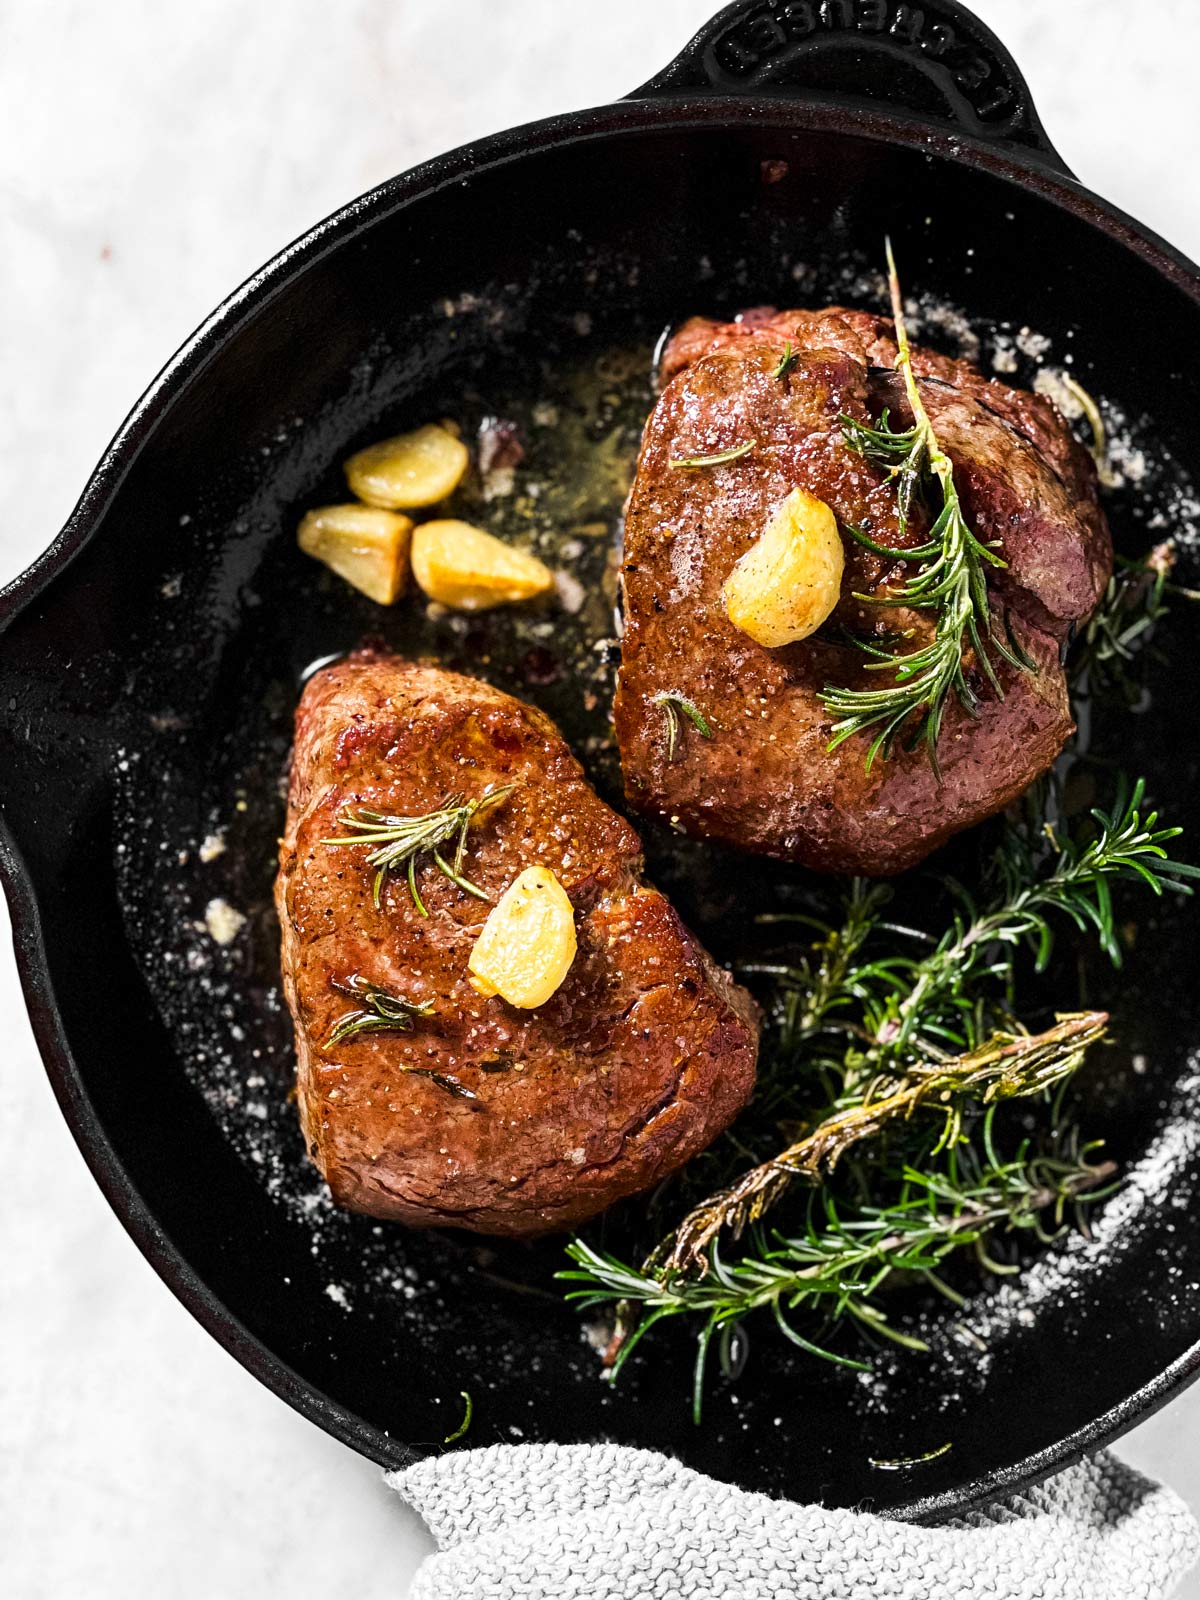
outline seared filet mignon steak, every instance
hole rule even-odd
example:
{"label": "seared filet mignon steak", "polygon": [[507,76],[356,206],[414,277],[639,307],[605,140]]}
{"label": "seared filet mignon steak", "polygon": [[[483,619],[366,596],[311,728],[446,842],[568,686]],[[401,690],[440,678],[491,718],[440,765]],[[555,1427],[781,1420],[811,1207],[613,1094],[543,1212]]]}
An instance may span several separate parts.
{"label": "seared filet mignon steak", "polygon": [[[753,1085],[759,1023],[752,999],[712,963],[664,897],[641,881],[641,845],[636,833],[597,797],[553,724],[541,712],[479,681],[387,656],[361,652],[315,675],[298,706],[288,817],[276,890],[283,941],[284,990],[295,1021],[300,1115],[309,1151],[340,1205],[414,1225],[455,1225],[493,1234],[532,1235],[577,1224],[615,1201],[655,1183],[707,1145],[745,1103]],[[485,996],[469,981],[468,957],[492,905],[524,869],[536,863],[556,873],[574,906],[578,948],[565,980],[548,1001],[528,1011]],[[428,855],[419,859],[414,882],[428,916],[421,916],[403,870],[383,874],[376,905],[369,845],[330,845],[345,835],[345,818],[365,811],[417,817],[507,786],[502,798],[478,814],[468,832],[460,874],[488,898],[482,901],[457,885]],[[430,1014],[413,1016],[408,1031],[338,1030],[367,982]]]}
{"label": "seared filet mignon steak", "polygon": [[[991,606],[1034,666],[1026,671],[998,660],[1003,699],[992,691],[969,655],[964,661],[981,703],[975,717],[951,697],[937,746],[938,773],[925,750],[897,740],[890,756],[865,771],[869,736],[859,733],[829,752],[833,719],[819,698],[824,686],[880,687],[863,647],[901,635],[910,650],[930,636],[929,613],[876,607],[853,597],[895,595],[912,565],[874,554],[843,531],[855,524],[886,548],[914,548],[927,536],[929,520],[919,507],[902,534],[895,491],[884,470],[847,445],[840,416],[875,425],[886,407],[893,427],[912,423],[897,373],[893,323],[867,313],[833,308],[815,312],[756,312],[731,325],[695,319],[681,326],[663,354],[663,393],[646,426],[626,520],[624,554],[625,621],[615,718],[629,801],[693,833],[828,871],[888,875],[911,867],[957,831],[1001,810],[1051,764],[1073,729],[1059,649],[1070,629],[1094,610],[1111,571],[1111,540],[1097,497],[1095,465],[1048,400],[986,379],[969,364],[914,347],[913,366],[927,413],[949,457],[969,525],[981,541],[994,541],[1007,567],[987,572]],[[845,567],[840,600],[824,627],[798,643],[767,649],[731,623],[722,600],[722,584],[793,489],[802,489],[831,506],[843,535]],[[705,720],[712,737],[668,723],[663,696],[682,696]],[[724,464],[681,471],[671,463],[720,454],[750,441],[754,449]]]}

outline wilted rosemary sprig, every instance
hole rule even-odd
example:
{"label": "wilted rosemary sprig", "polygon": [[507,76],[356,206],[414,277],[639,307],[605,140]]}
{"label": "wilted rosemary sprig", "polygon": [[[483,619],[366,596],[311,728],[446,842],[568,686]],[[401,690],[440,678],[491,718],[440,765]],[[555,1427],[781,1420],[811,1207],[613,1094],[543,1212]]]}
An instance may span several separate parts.
{"label": "wilted rosemary sprig", "polygon": [[670,459],[669,466],[673,469],[694,470],[727,464],[742,458],[755,448],[757,440],[749,439],[727,449],[710,454]]}
{"label": "wilted rosemary sprig", "polygon": [[957,491],[952,463],[942,448],[924,406],[913,370],[897,270],[889,239],[887,246],[889,285],[897,344],[896,369],[901,375],[914,423],[902,433],[889,429],[886,415],[874,429],[854,422],[845,435],[850,446],[885,467],[897,486],[901,528],[906,528],[912,504],[928,479],[934,479],[942,502],[924,543],[909,549],[895,549],[873,541],[861,530],[850,528],[853,537],[873,551],[892,560],[921,563],[896,593],[883,599],[863,594],[855,598],[880,606],[928,609],[935,613],[933,635],[928,644],[907,653],[868,648],[868,671],[892,673],[892,681],[870,690],[828,685],[821,692],[822,703],[834,718],[830,751],[860,732],[874,732],[865,760],[868,771],[878,756],[887,757],[902,729],[908,724],[911,744],[923,742],[936,772],[936,749],[947,701],[952,693],[968,711],[975,713],[980,701],[967,676],[963,657],[968,647],[998,698],[1003,695],[991,651],[1019,669],[1031,664],[1013,640],[1000,637],[992,620],[984,568],[1006,566],[993,547],[978,540],[968,526]]}
{"label": "wilted rosemary sprig", "polygon": [[1091,434],[1091,442],[1088,448],[1096,467],[1098,480],[1102,487],[1114,488],[1118,481],[1112,469],[1109,459],[1106,430],[1100,408],[1093,396],[1071,373],[1064,370],[1060,376],[1063,385],[1079,406],[1088,424]]}
{"label": "wilted rosemary sprig", "polygon": [[680,716],[684,717],[704,739],[710,739],[713,734],[712,727],[696,705],[683,695],[673,691],[664,691],[653,696],[651,703],[662,710],[665,722],[666,742],[666,758],[669,763],[674,760],[681,731]]}
{"label": "wilted rosemary sprig", "polygon": [[412,1002],[359,975],[355,974],[345,982],[335,981],[332,987],[362,1002],[360,1008],[349,1012],[339,1019],[332,1030],[326,1044],[327,1049],[361,1033],[411,1031],[415,1018],[431,1016],[434,1011],[433,1001]]}
{"label": "wilted rosemary sprig", "polygon": [[1082,1063],[1088,1049],[1102,1037],[1108,1017],[1103,1012],[1061,1016],[1054,1027],[1032,1036],[998,1031],[977,1048],[946,1060],[917,1062],[905,1066],[903,1077],[881,1094],[871,1094],[831,1114],[811,1132],[694,1209],[650,1260],[661,1277],[704,1270],[709,1245],[723,1228],[737,1238],[746,1226],[758,1221],[795,1180],[815,1182],[832,1173],[841,1157],[855,1144],[881,1133],[889,1123],[905,1120],[921,1107],[931,1107],[944,1121],[934,1153],[962,1141],[964,1106],[1039,1095],[1073,1074]]}
{"label": "wilted rosemary sprig", "polygon": [[1068,664],[1070,676],[1094,699],[1117,702],[1131,708],[1138,703],[1142,687],[1135,669],[1136,659],[1169,609],[1168,594],[1173,592],[1191,600],[1199,598],[1193,590],[1181,589],[1169,581],[1177,560],[1173,544],[1167,540],[1154,547],[1143,560],[1119,564],[1109,582],[1105,594],[1075,642]]}
{"label": "wilted rosemary sprig", "polygon": [[[432,1016],[436,1010],[432,1001],[412,1002],[357,974],[345,982],[334,981],[333,988],[362,1001],[362,1006],[339,1019],[324,1046],[325,1051],[361,1033],[378,1032],[408,1032],[414,1027],[414,1019]],[[439,1088],[457,1098],[475,1100],[477,1095],[457,1078],[431,1068],[404,1061],[393,1061],[391,1070],[430,1080]]]}
{"label": "wilted rosemary sprig", "polygon": [[[891,1323],[875,1297],[889,1277],[899,1270],[916,1277],[961,1306],[962,1300],[938,1275],[952,1254],[974,1250],[993,1271],[1006,1269],[983,1253],[985,1240],[997,1231],[1031,1231],[1050,1238],[1042,1220],[1046,1215],[1060,1228],[1069,1209],[1098,1194],[1113,1172],[1111,1163],[1094,1161],[1094,1147],[1079,1148],[1071,1142],[1040,1154],[1026,1140],[1008,1160],[997,1154],[992,1108],[971,1145],[950,1148],[936,1164],[903,1162],[891,1172],[882,1167],[873,1174],[878,1191],[889,1195],[878,1203],[849,1204],[827,1188],[813,1191],[799,1224],[787,1232],[753,1228],[741,1258],[726,1262],[714,1242],[704,1277],[667,1276],[628,1267],[616,1256],[575,1238],[567,1248],[574,1265],[558,1276],[571,1285],[566,1297],[584,1308],[615,1301],[623,1308],[610,1370],[614,1378],[648,1330],[664,1319],[686,1315],[700,1320],[694,1381],[693,1415],[698,1423],[709,1347],[714,1335],[723,1335],[723,1357],[735,1327],[756,1310],[768,1310],[784,1336],[809,1354],[859,1369],[866,1365],[820,1344],[843,1322],[853,1322],[869,1335],[922,1351],[925,1342]],[[817,1337],[809,1338],[795,1326],[796,1313],[803,1313]]]}
{"label": "wilted rosemary sprig", "polygon": [[[320,841],[330,847],[371,845],[367,863],[377,868],[373,889],[374,904],[379,907],[383,883],[389,871],[405,871],[412,902],[422,916],[429,915],[416,886],[416,870],[420,856],[429,855],[437,869],[464,891],[483,901],[489,897],[461,873],[467,834],[474,820],[503,800],[515,786],[503,785],[467,802],[460,794],[449,797],[442,807],[420,816],[403,816],[366,809],[344,808],[338,821],[351,832]],[[455,845],[452,861],[446,861],[440,848],[453,840]]]}
{"label": "wilted rosemary sprig", "polygon": [[916,1456],[901,1458],[868,1458],[869,1465],[877,1469],[887,1471],[899,1471],[931,1462],[949,1453],[953,1447],[952,1442],[948,1442]]}

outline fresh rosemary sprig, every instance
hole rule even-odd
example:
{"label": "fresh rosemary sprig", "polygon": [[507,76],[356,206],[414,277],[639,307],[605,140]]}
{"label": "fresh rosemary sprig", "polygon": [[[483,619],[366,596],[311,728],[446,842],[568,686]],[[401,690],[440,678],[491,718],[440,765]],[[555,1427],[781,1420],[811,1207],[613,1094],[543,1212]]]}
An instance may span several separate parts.
{"label": "fresh rosemary sprig", "polygon": [[[1027,852],[1010,839],[997,858],[1000,880],[1005,886],[1003,903],[990,912],[956,919],[955,926],[939,947],[948,963],[963,965],[967,971],[987,965],[989,945],[1029,944],[1034,948],[1037,971],[1044,971],[1053,949],[1053,929],[1047,917],[1053,911],[1066,916],[1082,933],[1092,932],[1115,967],[1122,959],[1111,889],[1117,882],[1140,883],[1160,897],[1165,891],[1191,895],[1191,882],[1200,879],[1200,868],[1170,858],[1166,846],[1183,832],[1176,826],[1160,827],[1157,810],[1143,816],[1145,781],[1139,778],[1130,791],[1123,783],[1111,811],[1093,808],[1089,812],[1091,827],[1060,840],[1051,833],[1047,839],[1052,851],[1042,877],[1025,883]],[[916,994],[906,1005],[905,1025],[911,1030],[925,996]],[[937,983],[936,973],[929,973],[927,983]]]}
{"label": "fresh rosemary sprig", "polygon": [[[1012,1226],[1037,1227],[1040,1212],[1095,1193],[1113,1169],[1097,1166],[1063,1122],[1058,1095],[1046,1110],[1051,1142],[999,1157],[995,1121],[1002,1099],[1065,1083],[1101,1033],[1099,1013],[1065,1018],[1044,1033],[1028,1035],[1016,1019],[1016,963],[1023,952],[1044,969],[1058,917],[1094,936],[1115,962],[1121,955],[1113,888],[1125,882],[1188,894],[1198,870],[1170,859],[1166,849],[1180,830],[1160,826],[1138,783],[1070,829],[1011,825],[981,897],[948,882],[955,912],[940,938],[887,919],[890,889],[857,881],[849,886],[842,925],[790,914],[769,921],[810,927],[815,936],[807,955],[743,965],[743,973],[769,981],[758,1090],[748,1110],[714,1150],[689,1167],[675,1194],[696,1194],[695,1176],[720,1172],[708,1194],[638,1267],[576,1239],[571,1293],[587,1305],[617,1299],[619,1324],[609,1355],[620,1361],[654,1321],[683,1314],[701,1318],[696,1384],[700,1386],[709,1342],[759,1306],[772,1309],[795,1344],[821,1355],[820,1330],[793,1327],[796,1313],[809,1312],[895,1338],[870,1297],[892,1271],[910,1268],[946,1294],[936,1266],[963,1243],[974,1243],[989,1271],[1009,1270],[983,1251],[986,1236]],[[776,1232],[761,1220],[767,1205],[783,1201]]]}
{"label": "fresh rosemary sprig", "polygon": [[718,1233],[727,1228],[736,1239],[746,1226],[758,1221],[796,1179],[813,1182],[831,1174],[845,1152],[860,1141],[880,1134],[890,1122],[908,1119],[920,1107],[931,1104],[945,1121],[934,1152],[961,1141],[964,1104],[995,1102],[1040,1094],[1076,1072],[1089,1048],[1101,1039],[1108,1018],[1103,1012],[1060,1017],[1053,1028],[1032,1036],[998,1031],[977,1048],[952,1059],[908,1064],[901,1080],[878,1097],[870,1095],[832,1114],[803,1138],[691,1211],[668,1241],[646,1263],[664,1277],[703,1269],[709,1248]]}
{"label": "fresh rosemary sprig", "polygon": [[412,1002],[359,975],[355,975],[345,982],[334,981],[333,988],[360,1001],[361,1007],[341,1017],[329,1035],[325,1048],[330,1048],[361,1033],[411,1031],[415,1018],[428,1017],[434,1013],[433,1001]]}
{"label": "fresh rosemary sprig", "polygon": [[684,717],[704,739],[711,739],[713,735],[712,727],[693,702],[677,692],[665,691],[652,696],[651,703],[663,711],[666,731],[666,758],[669,763],[674,760],[681,731],[680,715]]}
{"label": "fresh rosemary sprig", "polygon": [[875,429],[854,423],[847,438],[851,446],[886,467],[897,488],[901,527],[906,528],[911,507],[927,478],[935,479],[942,503],[925,542],[910,549],[894,549],[870,540],[861,530],[849,530],[863,545],[890,559],[921,564],[895,594],[881,600],[868,594],[855,597],[876,605],[933,610],[935,617],[932,639],[919,649],[901,653],[871,649],[868,671],[892,673],[892,681],[871,690],[828,685],[822,692],[822,703],[834,719],[830,751],[857,734],[875,730],[865,758],[868,771],[878,756],[888,757],[900,730],[910,724],[910,744],[924,743],[935,772],[938,766],[936,751],[947,701],[951,694],[973,715],[980,701],[967,675],[963,656],[968,647],[997,697],[1003,694],[991,652],[1018,669],[1031,665],[1014,641],[1000,636],[992,620],[984,568],[1007,565],[992,546],[979,541],[968,526],[957,491],[952,463],[942,448],[924,406],[914,373],[897,271],[889,239],[887,246],[889,285],[897,344],[896,369],[901,375],[914,421],[909,431],[891,431],[885,416]]}
{"label": "fresh rosemary sprig", "polygon": [[[515,786],[510,784],[492,790],[467,802],[460,794],[449,797],[440,808],[420,816],[402,816],[365,809],[344,808],[339,820],[350,834],[323,839],[322,843],[331,847],[369,845],[373,847],[366,861],[377,869],[373,887],[373,899],[377,908],[380,904],[382,885],[389,871],[405,871],[412,902],[421,916],[429,915],[416,885],[416,868],[421,855],[430,855],[436,868],[461,889],[483,901],[489,897],[461,873],[467,836],[473,821],[505,799]],[[441,847],[454,840],[454,855],[449,863],[441,853]]]}
{"label": "fresh rosemary sprig", "polygon": [[843,1321],[855,1322],[866,1334],[922,1351],[925,1341],[892,1324],[875,1299],[880,1289],[898,1270],[914,1276],[961,1306],[962,1300],[938,1275],[949,1256],[972,1249],[994,1270],[1003,1266],[982,1253],[985,1239],[997,1230],[1049,1235],[1040,1220],[1048,1212],[1060,1228],[1069,1208],[1100,1195],[1114,1171],[1111,1163],[1093,1161],[1094,1147],[1065,1147],[1038,1154],[1026,1140],[1007,1161],[997,1154],[992,1107],[972,1145],[946,1151],[939,1165],[902,1163],[896,1172],[876,1171],[876,1186],[894,1191],[880,1203],[848,1204],[828,1188],[813,1191],[798,1229],[785,1233],[754,1228],[744,1257],[726,1263],[714,1243],[704,1277],[670,1276],[630,1268],[614,1255],[575,1239],[567,1248],[574,1265],[558,1275],[573,1286],[566,1297],[584,1308],[615,1301],[625,1308],[625,1326],[617,1329],[609,1372],[613,1379],[650,1328],[667,1317],[692,1316],[701,1320],[694,1374],[693,1415],[698,1423],[709,1346],[715,1334],[725,1340],[754,1311],[768,1309],[782,1333],[806,1353],[861,1370],[867,1366],[801,1334],[792,1319],[804,1312],[825,1338]]}
{"label": "fresh rosemary sprig", "polygon": [[[905,1062],[973,1051],[989,1032],[1008,1028],[1015,961],[1023,949],[1033,954],[1036,970],[1045,970],[1053,950],[1054,915],[1093,935],[1118,967],[1122,958],[1111,889],[1118,883],[1141,883],[1155,892],[1189,893],[1198,869],[1170,858],[1166,849],[1182,830],[1160,826],[1156,811],[1143,816],[1144,782],[1119,788],[1111,809],[1095,808],[1062,837],[1047,828],[1009,825],[992,864],[990,893],[982,900],[951,879],[946,884],[957,908],[940,939],[883,919],[890,893],[886,885],[851,883],[841,928],[789,915],[768,921],[811,923],[820,934],[811,954],[795,962],[751,962],[739,968],[745,976],[768,978],[772,985],[771,1033],[778,1062],[768,1073],[794,1078],[800,1061],[808,1078],[814,1064],[829,1069],[823,1081],[830,1104],[836,1107],[848,1076],[851,1097],[871,1082],[902,1070]],[[882,955],[863,950],[869,939],[886,930],[902,942]]]}
{"label": "fresh rosemary sprig", "polygon": [[855,878],[850,880],[840,901],[841,922],[799,912],[766,913],[755,919],[759,926],[797,927],[812,930],[815,935],[809,951],[785,964],[757,960],[738,963],[740,975],[759,975],[771,980],[777,995],[787,1002],[778,1021],[791,1047],[800,1047],[831,1024],[831,1014],[857,1003],[861,996],[862,948],[870,937],[882,929],[908,935],[916,931],[885,921],[883,914],[895,895],[891,883]]}
{"label": "fresh rosemary sprig", "polygon": [[706,468],[726,464],[742,458],[755,448],[757,440],[750,439],[728,449],[708,455],[679,458],[672,458],[669,462],[670,468],[692,470]]}
{"label": "fresh rosemary sprig", "polygon": [[[894,430],[890,425],[888,408],[883,408],[878,424],[870,425],[843,413],[839,420],[844,441],[852,450],[884,469],[896,490],[900,534],[906,533],[914,501],[918,499],[929,468],[928,439],[918,423],[906,430]],[[890,555],[889,549],[868,539],[861,530],[853,527],[849,530],[855,538],[877,554]]]}
{"label": "fresh rosemary sprig", "polygon": [[[842,930],[823,929],[820,947],[849,939],[853,957],[810,1024],[806,1018],[806,996],[814,993],[812,957],[793,963],[750,963],[741,971],[771,979],[775,989],[772,1018],[774,1041],[782,1061],[775,1071],[795,1077],[797,1062],[827,1068],[828,1099],[835,1110],[844,1094],[855,1104],[865,1088],[902,1074],[908,1062],[972,1052],[992,1032],[1009,1030],[1015,961],[1023,950],[1032,955],[1036,971],[1044,971],[1053,952],[1055,916],[1092,935],[1116,967],[1122,958],[1112,890],[1119,883],[1142,884],[1158,896],[1167,891],[1189,894],[1199,869],[1171,858],[1166,848],[1182,830],[1159,826],[1157,811],[1143,815],[1144,781],[1120,788],[1111,809],[1094,808],[1069,833],[1040,829],[1032,842],[1027,827],[1007,828],[992,864],[990,895],[982,901],[952,879],[945,884],[957,907],[940,939],[883,920],[888,888],[853,884]],[[904,942],[881,956],[862,951],[867,939],[885,929]]]}

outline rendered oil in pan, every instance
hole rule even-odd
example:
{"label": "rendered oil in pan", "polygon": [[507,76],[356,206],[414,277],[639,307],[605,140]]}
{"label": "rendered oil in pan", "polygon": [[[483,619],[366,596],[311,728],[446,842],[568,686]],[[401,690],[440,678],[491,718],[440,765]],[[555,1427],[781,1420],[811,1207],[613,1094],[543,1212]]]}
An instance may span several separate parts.
{"label": "rendered oil in pan", "polygon": [[[532,1413],[543,1359],[514,1308],[510,1343],[480,1338],[446,1288],[463,1280],[502,1307],[538,1297],[548,1318],[578,1322],[552,1283],[562,1244],[524,1246],[408,1232],[337,1212],[305,1158],[291,1097],[292,1039],[278,984],[278,936],[270,900],[295,699],[307,667],[368,640],[484,677],[542,706],[564,729],[604,796],[619,804],[620,787],[608,720],[615,661],[615,547],[642,422],[652,403],[650,328],[634,330],[641,342],[615,348],[596,343],[582,311],[567,341],[539,343],[530,357],[484,366],[460,392],[433,392],[380,421],[374,436],[430,417],[449,417],[494,459],[456,494],[449,510],[534,550],[561,574],[555,604],[472,616],[452,614],[413,593],[389,611],[376,608],[294,550],[294,524],[306,506],[344,497],[339,454],[331,454],[325,479],[298,504],[288,500],[285,446],[282,482],[243,512],[247,528],[266,515],[279,522],[265,566],[240,598],[254,614],[255,649],[228,664],[219,738],[206,745],[165,706],[149,712],[152,739],[121,771],[117,823],[121,892],[130,935],[161,1016],[193,1081],[254,1178],[302,1232],[327,1296],[353,1329],[360,1319],[398,1323],[431,1352],[451,1345],[477,1411],[473,1442],[524,1434],[518,1421],[499,1436],[489,1421],[489,1388],[504,1387],[503,1416],[521,1415],[521,1384]],[[1136,951],[1119,986],[1095,963],[1078,971],[1069,939],[1063,941],[1051,988],[1059,1004],[1072,1005],[1084,980],[1091,1005],[1113,994],[1121,1050],[1081,1090],[1088,1128],[1115,1140],[1115,1153],[1144,1151],[1122,1194],[1095,1220],[1095,1240],[1063,1240],[1013,1284],[978,1292],[959,1318],[909,1309],[934,1355],[882,1355],[867,1378],[822,1370],[815,1380],[860,1412],[881,1409],[897,1385],[912,1391],[926,1435],[887,1442],[886,1454],[914,1453],[945,1434],[1000,1343],[1024,1339],[1039,1295],[1071,1296],[1075,1269],[1094,1248],[1112,1249],[1129,1209],[1156,1203],[1155,1175],[1168,1142],[1196,1136],[1184,1104],[1158,1098],[1152,1065],[1167,1001],[1162,977],[1172,949],[1172,909],[1139,927]],[[749,948],[756,911],[797,903],[813,882],[796,870],[730,856],[645,826],[650,870],[721,960],[734,960]],[[1187,570],[1200,506],[1142,422],[1122,422],[1116,441],[1127,479],[1108,499],[1119,547],[1135,554],[1168,534],[1180,541]],[[634,1413],[647,1384],[670,1384],[685,1422],[691,1350],[677,1334],[630,1366],[616,1390],[599,1383],[598,1331],[582,1326],[575,1358],[554,1367],[606,1414]],[[913,331],[956,354],[967,352],[1016,382],[1032,383],[1036,367],[1069,357],[1027,330],[982,327],[954,308],[917,304]],[[718,1449],[726,1429],[773,1426],[779,1383],[762,1393],[762,1367],[813,1382],[800,1357],[767,1336],[738,1381],[719,1380],[706,1427]],[[1155,705],[1132,717],[1106,711],[1078,782],[1085,785],[1157,738]],[[878,304],[879,278],[864,262],[828,276],[801,264],[787,273],[778,301],[839,299]],[[969,876],[980,854],[978,838],[953,847],[954,867]],[[449,1433],[458,1417],[459,1394],[450,1387],[433,1414]],[[221,603],[165,584],[160,605]],[[919,875],[899,888],[901,903],[927,900],[930,881]],[[403,1383],[403,1373],[379,1371],[379,1383]],[[1194,1197],[1173,1193],[1181,1218]]]}

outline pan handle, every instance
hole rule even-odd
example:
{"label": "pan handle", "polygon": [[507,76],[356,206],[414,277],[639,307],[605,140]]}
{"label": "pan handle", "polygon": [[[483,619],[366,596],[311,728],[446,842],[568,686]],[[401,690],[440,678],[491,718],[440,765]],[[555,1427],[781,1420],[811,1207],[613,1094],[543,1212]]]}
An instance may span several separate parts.
{"label": "pan handle", "polygon": [[973,136],[1021,148],[1065,176],[1074,176],[1045,134],[1023,76],[1001,41],[958,0],[922,0],[919,5],[896,0],[734,0],[704,26],[678,56],[628,98],[701,93],[758,97],[828,97],[860,107],[897,111],[935,125],[953,127]]}

